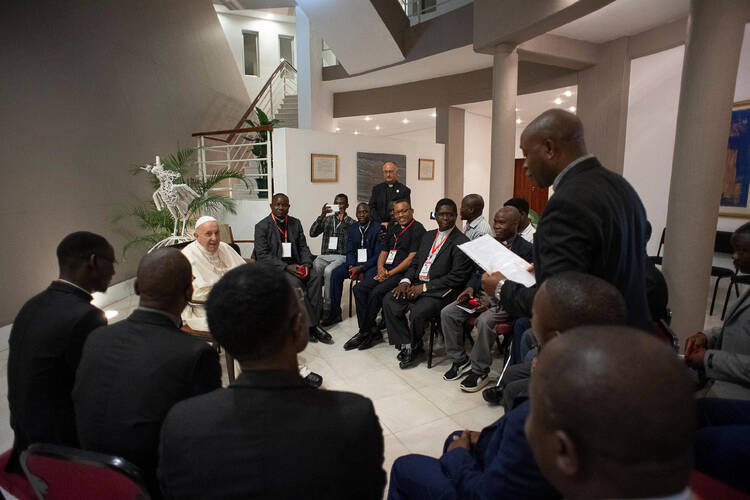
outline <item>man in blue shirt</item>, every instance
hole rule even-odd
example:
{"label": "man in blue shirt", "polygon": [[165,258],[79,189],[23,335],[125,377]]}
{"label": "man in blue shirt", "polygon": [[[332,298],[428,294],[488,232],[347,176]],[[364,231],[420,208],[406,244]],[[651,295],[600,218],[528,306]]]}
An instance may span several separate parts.
{"label": "man in blue shirt", "polygon": [[372,278],[376,273],[380,247],[378,236],[379,224],[371,220],[369,205],[363,202],[357,205],[356,212],[357,224],[350,224],[347,228],[347,238],[346,261],[332,271],[330,282],[330,312],[328,318],[323,322],[323,326],[329,326],[342,321],[341,301],[344,280],[348,278],[353,279],[363,273],[364,278]]}

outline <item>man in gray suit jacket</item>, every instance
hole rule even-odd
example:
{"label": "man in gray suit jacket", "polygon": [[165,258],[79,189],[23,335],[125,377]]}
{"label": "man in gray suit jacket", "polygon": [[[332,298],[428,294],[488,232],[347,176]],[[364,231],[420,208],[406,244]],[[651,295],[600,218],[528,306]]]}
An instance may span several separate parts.
{"label": "man in gray suit jacket", "polygon": [[[722,327],[717,327],[703,333],[698,333],[688,338],[685,345],[685,360],[688,366],[705,373],[711,386],[707,396],[734,399],[750,400],[750,291],[748,291],[732,306]],[[734,249],[733,258],[734,265],[741,272],[750,274],[750,223],[746,223],[737,229],[732,236],[731,242]]]}
{"label": "man in gray suit jacket", "polygon": [[282,193],[278,193],[273,196],[270,206],[271,214],[255,225],[255,251],[257,261],[284,272],[287,279],[293,287],[301,290],[304,294],[308,317],[310,340],[314,342],[320,341],[332,344],[332,336],[318,324],[322,300],[323,273],[313,267],[314,258],[307,244],[300,221],[293,217],[288,216],[290,205],[288,197]]}

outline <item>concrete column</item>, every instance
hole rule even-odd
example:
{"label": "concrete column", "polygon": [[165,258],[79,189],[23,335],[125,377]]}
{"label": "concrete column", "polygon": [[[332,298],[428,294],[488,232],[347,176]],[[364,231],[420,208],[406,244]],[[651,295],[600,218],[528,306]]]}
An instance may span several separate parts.
{"label": "concrete column", "polygon": [[664,253],[664,272],[670,291],[670,307],[673,312],[673,328],[682,339],[703,329],[704,324],[715,235],[727,148],[731,111],[744,28],[748,13],[747,0],[692,0],[683,66],[672,172],[670,184]]}
{"label": "concrete column", "polygon": [[458,205],[463,197],[464,173],[464,144],[465,122],[465,110],[461,108],[442,106],[436,108],[436,142],[445,144],[444,196],[454,200]]}
{"label": "concrete column", "polygon": [[490,186],[489,213],[493,214],[502,206],[505,201],[513,196],[515,162],[516,105],[518,74],[518,54],[515,46],[507,44],[502,44],[495,47],[492,85],[493,89]]}

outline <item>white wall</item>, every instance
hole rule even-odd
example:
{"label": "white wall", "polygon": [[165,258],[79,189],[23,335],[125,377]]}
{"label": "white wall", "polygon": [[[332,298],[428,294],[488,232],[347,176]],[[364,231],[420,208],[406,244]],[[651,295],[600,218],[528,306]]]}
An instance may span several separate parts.
{"label": "white wall", "polygon": [[[660,235],[666,221],[668,196],[673,157],[684,46],[675,48],[632,60],[631,68],[624,166],[623,174],[637,190],[643,201],[653,228],[653,235],[648,247],[649,255],[655,255]],[[735,102],[750,99],[750,25],[746,25],[735,92]],[[719,217],[717,229],[732,231],[748,220],[735,218]]]}
{"label": "white wall", "polygon": [[333,94],[322,81],[322,37],[311,28],[310,21],[299,6],[296,10],[297,23],[296,28],[297,53],[299,58],[297,83],[298,95],[298,127],[331,132],[336,131],[333,119]]}
{"label": "white wall", "polygon": [[[429,213],[434,209],[435,203],[444,195],[444,146],[440,145],[377,137],[347,135],[303,129],[281,129],[274,131],[273,148],[276,192],[285,192],[290,198],[291,207],[290,214],[300,219],[307,234],[311,224],[319,214],[323,203],[332,202],[335,195],[341,191],[350,197],[349,215],[354,217],[356,201],[356,156],[358,152],[405,154],[407,161],[407,178],[401,181],[411,188],[411,197],[416,217],[428,230],[436,228],[436,224],[429,219]],[[334,154],[339,155],[339,181],[335,183],[311,183],[310,163],[311,153]],[[419,157],[435,159],[435,180],[417,180]],[[308,238],[308,243],[314,254],[320,251],[320,237]],[[270,212],[267,204],[263,217]]]}
{"label": "white wall", "polygon": [[435,143],[436,135],[436,129],[435,126],[401,133],[384,135],[383,137],[399,140],[406,140],[420,142],[425,142],[433,144]]}
{"label": "white wall", "polygon": [[[262,19],[220,12],[216,13],[223,29],[240,73],[248,93],[248,97],[250,101],[254,99],[280,62],[279,35],[295,36],[295,24],[273,20]],[[259,44],[258,48],[259,54],[260,76],[249,76],[244,74],[244,51],[243,30],[258,32]],[[296,40],[295,38],[294,58],[294,65],[297,66]]]}
{"label": "white wall", "polygon": [[488,220],[490,219],[489,208],[489,196],[490,186],[488,180],[490,175],[491,155],[491,118],[466,111],[464,121],[464,183],[463,190],[464,194],[476,193],[481,195],[485,201],[484,217]]}

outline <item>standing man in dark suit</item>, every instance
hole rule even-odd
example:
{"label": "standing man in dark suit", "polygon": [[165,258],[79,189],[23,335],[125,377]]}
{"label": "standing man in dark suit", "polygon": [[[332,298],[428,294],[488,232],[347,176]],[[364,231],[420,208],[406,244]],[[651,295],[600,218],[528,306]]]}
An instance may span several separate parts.
{"label": "standing man in dark suit", "polygon": [[653,328],[646,295],[646,246],[647,223],[646,212],[636,191],[622,176],[604,168],[594,156],[587,153],[581,120],[575,115],[559,109],[552,109],[543,113],[529,124],[522,134],[520,146],[526,157],[523,170],[541,189],[553,185],[555,191],[546,206],[535,235],[534,262],[537,286],[528,288],[521,284],[506,280],[502,273],[493,273],[502,282],[501,301],[504,308],[513,316],[529,316],[534,293],[547,278],[564,271],[577,271],[595,275],[613,284],[624,296],[628,311],[628,325],[649,331]]}
{"label": "standing man in dark suit", "polygon": [[255,227],[255,250],[257,262],[266,264],[280,271],[285,271],[285,276],[292,286],[303,291],[308,318],[310,341],[317,342],[332,343],[332,336],[319,325],[320,311],[322,303],[322,292],[323,274],[313,267],[313,256],[307,244],[300,221],[293,217],[288,216],[290,205],[288,197],[282,193],[278,193],[273,196],[270,206],[271,214],[257,223]]}
{"label": "standing man in dark suit", "polygon": [[[446,198],[439,200],[435,208],[435,218],[439,229],[427,232],[422,238],[416,257],[412,261],[409,269],[393,292],[384,298],[383,309],[390,344],[402,346],[397,357],[401,369],[407,368],[417,362],[424,351],[422,347],[422,338],[429,319],[438,314],[444,306],[455,300],[473,270],[472,261],[456,246],[470,240],[455,226],[457,215],[457,206],[452,200]],[[406,311],[410,311],[410,320],[406,319]]]}
{"label": "standing man in dark suit", "polygon": [[425,230],[422,224],[413,219],[413,210],[408,200],[395,200],[394,205],[394,217],[397,223],[388,225],[385,243],[381,248],[377,263],[377,273],[372,277],[363,280],[352,289],[355,297],[359,331],[343,345],[346,350],[357,348],[364,350],[382,341],[382,334],[376,323],[377,315],[382,306],[384,297],[397,285],[408,268],[417,252]]}
{"label": "standing man in dark suit", "polygon": [[377,263],[380,252],[380,243],[378,235],[379,226],[371,220],[368,203],[357,204],[356,213],[358,224],[350,224],[347,229],[348,233],[347,241],[346,262],[334,269],[331,275],[331,311],[329,317],[322,324],[326,326],[342,321],[341,300],[344,280],[348,278],[353,279],[363,272],[363,278],[371,278],[377,273]]}
{"label": "standing man in dark suit", "polygon": [[306,317],[300,299],[279,270],[262,263],[238,267],[228,273],[214,286],[206,305],[209,324],[214,337],[240,364],[243,372],[231,386],[178,403],[171,409],[164,423],[161,437],[159,477],[166,498],[191,498],[356,499],[381,499],[385,482],[382,430],[370,400],[360,395],[310,388],[299,375],[297,354],[305,348],[308,340]]}
{"label": "standing man in dark suit", "polygon": [[134,292],[141,297],[139,306],[126,320],[98,329],[91,333],[84,347],[73,393],[78,434],[83,449],[124,457],[142,469],[153,495],[159,493],[156,472],[160,428],[169,409],[178,401],[219,388],[221,384],[221,369],[216,351],[205,342],[180,330],[180,314],[192,295],[192,276],[190,262],[177,249],[161,249],[144,256],[139,264]]}
{"label": "standing man in dark suit", "polygon": [[9,340],[8,377],[8,398],[10,413],[10,424],[15,434],[13,449],[6,471],[22,473],[18,460],[20,453],[33,443],[42,442],[77,447],[78,443],[71,393],[84,342],[91,331],[107,323],[103,312],[91,304],[91,292],[105,292],[114,273],[115,256],[112,246],[101,236],[88,232],[76,232],[65,237],[56,249],[60,272],[59,277],[44,291],[31,299],[25,304],[14,321]]}
{"label": "standing man in dark suit", "polygon": [[383,166],[383,174],[384,182],[378,184],[373,187],[369,205],[371,213],[371,218],[376,222],[387,226],[390,220],[389,211],[389,203],[398,199],[404,199],[410,202],[410,188],[398,181],[398,174],[399,170],[397,164],[390,162],[386,162]]}

